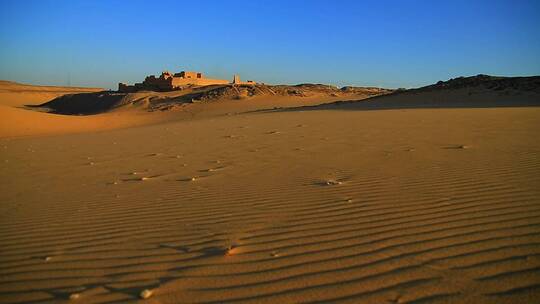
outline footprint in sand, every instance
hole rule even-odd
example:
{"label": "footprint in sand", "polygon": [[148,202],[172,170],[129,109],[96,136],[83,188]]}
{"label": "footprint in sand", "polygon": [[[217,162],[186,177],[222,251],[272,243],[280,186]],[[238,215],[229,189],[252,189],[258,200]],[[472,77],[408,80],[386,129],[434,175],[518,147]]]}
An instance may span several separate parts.
{"label": "footprint in sand", "polygon": [[190,252],[190,248],[186,246],[183,246],[179,245],[179,246],[167,244],[160,244],[159,247],[162,248],[167,248],[172,249],[186,253]]}
{"label": "footprint in sand", "polygon": [[210,247],[202,249],[202,255],[206,257],[223,256],[229,256],[233,248],[231,247],[233,246],[226,247],[226,248],[214,246],[215,247]]}
{"label": "footprint in sand", "polygon": [[335,178],[326,178],[328,179],[321,180],[314,182],[315,185],[324,186],[336,186],[344,184],[346,179],[342,178],[339,179]]}
{"label": "footprint in sand", "polygon": [[223,170],[227,167],[223,166],[218,167],[212,168],[200,170],[200,172],[214,172]]}
{"label": "footprint in sand", "polygon": [[198,180],[199,179],[201,178],[199,177],[188,177],[186,178],[178,179],[178,181],[189,182],[193,182]]}
{"label": "footprint in sand", "polygon": [[141,175],[146,173],[150,171],[147,168],[146,170],[138,171],[134,171],[127,173],[124,174],[126,175]]}
{"label": "footprint in sand", "polygon": [[471,147],[468,145],[454,145],[450,146],[444,147],[444,149],[468,149]]}
{"label": "footprint in sand", "polygon": [[146,181],[158,178],[159,177],[163,175],[154,175],[152,176],[145,176],[133,178],[126,179],[122,180],[127,182],[130,181]]}

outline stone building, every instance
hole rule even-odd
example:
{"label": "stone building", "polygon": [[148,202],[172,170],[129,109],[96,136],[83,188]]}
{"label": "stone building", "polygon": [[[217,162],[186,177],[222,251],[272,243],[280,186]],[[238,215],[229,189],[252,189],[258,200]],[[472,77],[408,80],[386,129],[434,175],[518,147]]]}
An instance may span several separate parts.
{"label": "stone building", "polygon": [[164,71],[158,78],[153,75],[147,76],[142,83],[136,83],[133,85],[128,85],[124,83],[119,83],[118,91],[123,92],[133,92],[145,90],[158,91],[169,91],[182,89],[183,87],[190,86],[197,86],[233,84],[256,84],[253,81],[241,82],[239,75],[234,75],[232,83],[227,80],[206,78],[201,72],[185,71],[174,74],[168,71]]}

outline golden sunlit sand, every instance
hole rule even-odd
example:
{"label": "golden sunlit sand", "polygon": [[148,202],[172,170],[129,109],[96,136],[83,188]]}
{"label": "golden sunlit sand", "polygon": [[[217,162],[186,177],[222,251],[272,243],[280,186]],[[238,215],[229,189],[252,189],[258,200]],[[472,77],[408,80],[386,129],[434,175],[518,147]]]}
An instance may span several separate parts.
{"label": "golden sunlit sand", "polygon": [[0,139],[0,212],[0,303],[495,303],[533,303],[540,298],[540,145],[540,94],[537,87],[492,89],[481,85],[408,91],[367,99],[364,93],[324,93],[303,87],[303,95],[260,95],[242,98],[212,98],[202,102],[175,102],[191,91],[130,93],[110,110],[93,115],[57,115],[23,105],[42,104],[64,94],[81,93],[82,89],[58,88],[52,92],[43,88],[2,83]]}

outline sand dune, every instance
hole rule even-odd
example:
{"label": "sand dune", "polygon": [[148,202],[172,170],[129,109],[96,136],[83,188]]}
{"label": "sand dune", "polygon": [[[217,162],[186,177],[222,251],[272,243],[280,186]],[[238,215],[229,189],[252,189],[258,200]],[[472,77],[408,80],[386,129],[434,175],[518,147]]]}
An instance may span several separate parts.
{"label": "sand dune", "polygon": [[100,92],[104,89],[96,88],[64,87],[46,86],[35,86],[6,81],[0,81],[0,121],[0,138],[11,138],[25,136],[30,136],[100,131],[151,123],[156,121],[157,117],[151,117],[142,113],[137,113],[126,111],[120,115],[118,113],[99,115],[88,117],[66,116],[49,114],[37,111],[31,111],[26,107],[30,105],[38,105],[62,96],[73,94]]}
{"label": "sand dune", "polygon": [[[392,92],[387,89],[347,87],[340,89],[332,86],[305,84],[293,86],[268,86],[264,85],[252,86],[239,86],[221,85],[189,88],[181,91],[122,93],[95,88],[54,87],[25,85],[6,81],[0,81],[0,115],[4,118],[0,122],[0,138],[100,131],[182,120],[191,120],[197,118],[206,118],[279,107],[296,107],[322,104],[339,100],[362,99],[372,96]],[[168,112],[161,115],[153,115],[149,112]],[[53,114],[72,114],[70,115],[51,115]]]}
{"label": "sand dune", "polygon": [[[154,112],[123,110],[83,117],[24,112],[43,117],[102,119],[110,122],[140,113],[160,118],[159,122],[136,127],[71,134],[1,139],[0,203],[0,303],[450,303],[534,303],[540,296],[540,143],[535,138],[540,129],[539,107],[491,107],[442,109],[390,109],[383,111],[350,111],[356,104],[403,98],[403,93],[369,100],[314,108],[310,111],[257,111],[268,108],[310,106],[322,101],[317,97],[266,97],[187,105],[176,111]],[[419,101],[439,92],[414,92]],[[472,95],[462,94],[458,102],[474,101]],[[484,97],[499,96],[491,90],[481,89]],[[322,102],[341,100],[338,95]]]}

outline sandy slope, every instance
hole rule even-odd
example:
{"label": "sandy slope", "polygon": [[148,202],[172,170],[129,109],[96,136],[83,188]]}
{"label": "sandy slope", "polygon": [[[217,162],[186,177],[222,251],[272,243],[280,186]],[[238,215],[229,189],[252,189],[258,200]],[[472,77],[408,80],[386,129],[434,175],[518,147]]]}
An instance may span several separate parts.
{"label": "sandy slope", "polygon": [[[359,88],[349,87],[343,91],[333,87],[321,85],[279,86],[261,86],[265,90],[255,89],[257,94],[251,97],[242,96],[238,100],[236,93],[246,89],[227,86],[210,86],[170,92],[141,92],[125,94],[94,88],[35,86],[0,80],[0,138],[14,138],[18,137],[87,132],[93,132],[174,121],[199,119],[274,108],[311,106],[343,100],[361,100],[373,95],[387,93],[389,90],[374,88]],[[55,115],[44,113],[55,109],[49,108],[35,108],[35,106],[56,101],[69,106],[62,113],[74,113],[78,115]],[[193,96],[202,97],[206,102],[186,103]],[[290,96],[285,92],[292,89],[303,96]],[[208,95],[204,93],[211,90],[215,93],[225,94],[223,96]],[[167,112],[156,116],[149,112]],[[110,104],[103,107],[109,111],[102,111],[103,104]],[[72,108],[69,104],[76,104]],[[87,110],[80,110],[81,106]],[[95,115],[81,115],[91,113]]]}
{"label": "sandy slope", "polygon": [[98,131],[113,129],[150,123],[156,120],[145,113],[135,113],[127,111],[121,115],[109,113],[90,117],[64,116],[50,114],[33,111],[24,108],[25,105],[36,105],[67,94],[72,94],[102,91],[104,89],[96,88],[62,87],[46,86],[37,86],[21,84],[7,81],[0,81],[0,133],[0,138],[11,138],[15,137],[43,135]]}
{"label": "sandy slope", "polygon": [[[192,116],[200,119],[178,119],[186,112],[153,113],[177,118],[158,124],[98,132],[0,140],[0,217],[0,303],[246,303],[327,303],[533,303],[540,295],[540,142],[535,139],[540,129],[540,107],[508,108],[406,109],[361,112],[347,107],[297,112],[254,112],[239,114],[259,107],[250,103],[224,102],[194,106]],[[145,289],[153,291],[150,299],[140,300],[140,294]]]}

